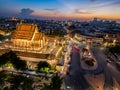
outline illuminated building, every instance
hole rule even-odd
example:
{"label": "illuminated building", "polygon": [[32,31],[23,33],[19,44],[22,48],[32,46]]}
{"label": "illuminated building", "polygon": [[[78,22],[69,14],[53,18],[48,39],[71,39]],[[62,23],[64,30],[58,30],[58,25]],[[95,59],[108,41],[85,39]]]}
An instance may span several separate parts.
{"label": "illuminated building", "polygon": [[26,48],[24,49],[34,50],[38,50],[45,45],[45,35],[44,34],[39,32],[38,29],[37,25],[31,24],[18,24],[16,29],[12,35],[11,41],[13,42],[13,46],[14,48],[18,48],[22,47],[22,49]]}
{"label": "illuminated building", "polygon": [[111,45],[115,45],[120,43],[120,34],[119,33],[117,34],[106,34],[104,37],[107,43],[106,44],[107,46]]}
{"label": "illuminated building", "polygon": [[[2,44],[4,48],[8,50],[8,51],[11,50],[16,51],[16,53],[22,60],[26,60],[27,62],[28,68],[31,68],[32,69],[36,67],[36,63],[40,62],[42,59],[42,61],[46,61],[51,64],[53,64],[56,56],[57,57],[59,56],[59,52],[62,50],[62,46],[60,44],[60,40],[62,39],[57,38],[56,36],[50,35],[45,35],[45,34],[38,31],[38,29],[37,25],[33,24],[25,24],[25,23],[23,24],[21,23],[17,25],[16,30],[12,33],[11,38],[11,40],[10,41],[6,41]],[[61,41],[61,42],[62,43],[64,41]]]}

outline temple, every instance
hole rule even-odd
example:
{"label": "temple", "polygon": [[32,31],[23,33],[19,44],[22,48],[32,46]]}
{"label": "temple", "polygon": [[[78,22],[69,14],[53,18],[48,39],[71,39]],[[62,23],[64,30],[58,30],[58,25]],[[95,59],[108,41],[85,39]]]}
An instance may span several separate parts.
{"label": "temple", "polygon": [[45,35],[45,34],[41,32],[40,33],[36,24],[32,24],[20,23],[21,24],[17,24],[16,30],[11,34],[11,39],[3,42],[1,45],[5,49],[3,53],[6,52],[11,51],[9,50],[15,51],[18,56],[23,60],[27,61],[28,68],[33,69],[37,68],[36,67],[36,64],[41,61],[46,61],[51,64],[51,65],[55,63],[56,58],[59,58],[60,54],[61,56],[61,51],[63,47],[62,46],[64,42],[62,40],[64,39],[54,36],[56,35]]}
{"label": "temple", "polygon": [[14,48],[18,48],[22,47],[22,49],[34,50],[38,50],[45,45],[46,41],[45,40],[45,35],[44,34],[39,32],[38,29],[37,25],[31,24],[18,24],[16,29],[13,33],[11,39],[11,40],[13,44]]}

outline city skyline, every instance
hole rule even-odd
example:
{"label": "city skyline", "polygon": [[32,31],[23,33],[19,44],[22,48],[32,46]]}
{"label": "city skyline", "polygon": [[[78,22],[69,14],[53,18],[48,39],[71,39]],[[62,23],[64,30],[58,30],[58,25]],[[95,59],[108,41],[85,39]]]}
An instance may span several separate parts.
{"label": "city skyline", "polygon": [[8,16],[12,17],[12,16],[16,17],[29,18],[54,18],[63,19],[61,18],[68,19],[74,19],[89,20],[95,17],[102,19],[105,19],[116,20],[120,21],[120,9],[119,11],[120,4],[120,0],[35,0],[37,1],[31,0],[9,0],[11,1],[5,0],[0,0],[0,16]]}

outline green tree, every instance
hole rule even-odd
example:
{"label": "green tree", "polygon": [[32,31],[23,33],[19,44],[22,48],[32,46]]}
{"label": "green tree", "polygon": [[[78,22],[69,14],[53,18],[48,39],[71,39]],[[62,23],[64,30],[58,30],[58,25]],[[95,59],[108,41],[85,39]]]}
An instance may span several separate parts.
{"label": "green tree", "polygon": [[43,69],[47,68],[51,68],[50,64],[48,62],[44,61],[40,61],[37,65],[37,71],[39,72]]}

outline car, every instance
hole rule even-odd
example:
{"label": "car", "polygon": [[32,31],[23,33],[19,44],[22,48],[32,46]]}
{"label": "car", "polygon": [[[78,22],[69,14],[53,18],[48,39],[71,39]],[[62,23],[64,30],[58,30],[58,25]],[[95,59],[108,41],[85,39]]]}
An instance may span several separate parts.
{"label": "car", "polygon": [[71,87],[69,86],[65,87],[68,89],[71,89]]}
{"label": "car", "polygon": [[25,74],[36,75],[37,73],[33,70],[27,70],[26,69]]}

